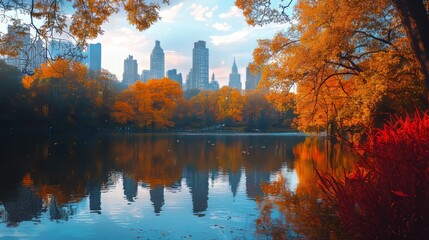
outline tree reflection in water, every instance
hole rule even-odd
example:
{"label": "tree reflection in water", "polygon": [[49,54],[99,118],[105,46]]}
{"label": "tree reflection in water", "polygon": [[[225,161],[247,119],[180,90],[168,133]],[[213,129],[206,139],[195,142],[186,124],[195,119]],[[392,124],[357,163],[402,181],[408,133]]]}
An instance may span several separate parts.
{"label": "tree reflection in water", "polygon": [[189,212],[197,216],[205,216],[210,209],[209,194],[210,183],[219,181],[227,183],[232,197],[236,196],[241,184],[246,187],[243,190],[248,199],[253,200],[262,195],[261,183],[269,181],[271,175],[286,166],[293,168],[293,146],[303,141],[304,137],[286,139],[282,137],[219,135],[184,135],[166,134],[96,135],[85,134],[68,136],[33,136],[10,138],[0,145],[3,166],[0,170],[0,220],[11,226],[16,226],[23,221],[38,221],[46,215],[52,222],[67,221],[78,211],[75,204],[87,200],[84,212],[103,214],[103,191],[109,191],[110,186],[115,186],[120,180],[124,202],[131,204],[136,201],[140,187],[147,192],[155,215],[161,215],[167,203],[165,197],[166,192],[181,191],[184,183],[192,202]]}
{"label": "tree reflection in water", "polygon": [[291,189],[287,180],[282,176],[275,182],[263,186],[264,197],[258,199],[258,204],[260,208],[260,215],[257,221],[257,232],[262,235],[267,235],[277,239],[295,238],[316,239],[344,239],[346,236],[341,230],[339,219],[336,215],[336,206],[331,205],[331,201],[327,201],[325,193],[323,193],[319,185],[319,178],[317,172],[321,174],[328,174],[339,179],[352,170],[352,163],[357,160],[357,156],[350,150],[343,146],[314,138],[307,138],[303,143],[299,143],[293,148],[295,157],[294,165],[299,181],[296,189]]}

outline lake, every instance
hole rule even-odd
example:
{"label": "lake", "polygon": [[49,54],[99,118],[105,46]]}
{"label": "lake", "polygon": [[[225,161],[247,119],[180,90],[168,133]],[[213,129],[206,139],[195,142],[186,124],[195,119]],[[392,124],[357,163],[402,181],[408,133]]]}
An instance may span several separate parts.
{"label": "lake", "polygon": [[[282,175],[287,179],[292,190],[301,187],[312,188],[311,179],[305,171],[312,171],[311,162],[297,162],[296,157],[310,159],[323,167],[331,168],[333,163],[325,163],[324,141],[297,133],[267,134],[223,133],[209,134],[188,133],[126,134],[89,134],[27,136],[1,135],[0,206],[0,239],[254,239],[259,237],[255,232],[255,221],[259,214],[256,199],[263,195],[261,184],[272,182]],[[346,150],[341,150],[334,159],[340,159],[341,166],[347,165],[342,156],[349,156]]]}

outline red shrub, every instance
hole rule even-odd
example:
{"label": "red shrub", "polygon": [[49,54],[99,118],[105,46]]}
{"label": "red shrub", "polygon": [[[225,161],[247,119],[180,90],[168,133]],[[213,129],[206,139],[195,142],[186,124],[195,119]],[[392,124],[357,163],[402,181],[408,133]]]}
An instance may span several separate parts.
{"label": "red shrub", "polygon": [[429,115],[416,113],[414,117],[398,118],[385,125],[383,129],[379,129],[369,134],[369,141],[358,147],[364,150],[363,160],[358,163],[356,170],[341,183],[330,177],[321,177],[322,187],[334,196],[334,200],[339,204],[338,214],[346,231],[352,236],[358,239],[429,239]]}

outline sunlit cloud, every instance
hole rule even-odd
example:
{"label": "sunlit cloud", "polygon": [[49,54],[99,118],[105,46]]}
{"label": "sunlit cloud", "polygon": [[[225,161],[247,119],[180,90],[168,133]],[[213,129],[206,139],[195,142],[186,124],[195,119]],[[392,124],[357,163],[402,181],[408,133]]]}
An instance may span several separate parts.
{"label": "sunlit cloud", "polygon": [[[172,69],[181,69],[189,67],[192,63],[191,55],[190,57],[189,54],[185,54],[172,50],[166,50],[168,51],[164,51],[166,64],[166,71]],[[187,73],[182,72],[183,78],[184,78]]]}
{"label": "sunlit cloud", "polygon": [[219,31],[226,31],[230,30],[232,26],[225,22],[223,23],[216,23],[212,25],[212,27]]}
{"label": "sunlit cloud", "polygon": [[190,7],[192,10],[191,15],[198,21],[206,21],[208,17],[209,18],[212,18],[213,16],[213,12],[217,10],[218,8],[218,6],[216,6],[212,8],[206,7],[202,5],[194,4],[193,3]]}
{"label": "sunlit cloud", "polygon": [[236,6],[232,6],[228,12],[220,14],[219,17],[219,18],[223,19],[235,17],[243,17],[243,15],[242,10],[241,10],[237,7]]}
{"label": "sunlit cloud", "polygon": [[206,21],[205,14],[209,11],[209,7],[205,7],[201,5],[193,4],[189,7],[192,9],[191,15],[196,19],[194,20],[201,21]]}
{"label": "sunlit cloud", "polygon": [[184,4],[185,3],[180,3],[178,4],[173,6],[167,9],[160,11],[160,13],[161,21],[169,23],[171,23],[175,22],[175,19],[177,15],[182,8]]}
{"label": "sunlit cloud", "polygon": [[224,35],[214,36],[210,36],[211,42],[216,46],[225,44],[229,44],[233,43],[242,42],[246,41],[247,37],[250,33],[251,32],[247,29],[243,29],[241,30],[230,34]]}

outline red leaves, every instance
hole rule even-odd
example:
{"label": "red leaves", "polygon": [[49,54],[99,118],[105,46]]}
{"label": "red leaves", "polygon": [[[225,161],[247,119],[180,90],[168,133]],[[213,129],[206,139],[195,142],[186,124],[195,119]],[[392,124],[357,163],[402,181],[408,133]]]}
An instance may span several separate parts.
{"label": "red leaves", "polygon": [[429,114],[416,112],[413,117],[397,118],[387,124],[382,128],[368,134],[369,141],[358,147],[366,151],[363,160],[357,164],[356,170],[346,178],[344,184],[334,178],[322,177],[325,181],[324,187],[328,188],[340,206],[338,212],[340,219],[355,239],[420,239],[429,237],[429,204],[429,174],[428,170],[429,164]]}

